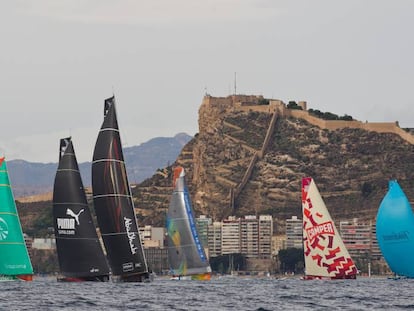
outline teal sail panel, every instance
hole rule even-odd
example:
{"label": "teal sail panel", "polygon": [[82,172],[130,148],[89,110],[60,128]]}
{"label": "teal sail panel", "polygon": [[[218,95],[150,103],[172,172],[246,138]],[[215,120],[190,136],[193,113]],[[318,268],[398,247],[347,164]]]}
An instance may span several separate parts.
{"label": "teal sail panel", "polygon": [[376,223],[376,232],[378,243],[384,258],[393,272],[399,275],[414,278],[414,216],[409,202],[406,196],[397,181],[391,180],[389,183],[389,188],[379,207]]}
{"label": "teal sail panel", "polygon": [[24,239],[11,188],[8,175],[5,158],[0,158],[0,275],[13,275],[34,274]]}

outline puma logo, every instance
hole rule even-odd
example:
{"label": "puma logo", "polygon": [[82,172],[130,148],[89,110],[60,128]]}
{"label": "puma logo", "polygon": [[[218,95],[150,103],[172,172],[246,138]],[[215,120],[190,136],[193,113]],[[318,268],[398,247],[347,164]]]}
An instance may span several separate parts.
{"label": "puma logo", "polygon": [[66,215],[70,216],[74,218],[75,218],[77,225],[80,225],[79,221],[79,217],[82,212],[84,212],[84,209],[80,210],[78,214],[75,214],[72,210],[68,208],[66,212]]}

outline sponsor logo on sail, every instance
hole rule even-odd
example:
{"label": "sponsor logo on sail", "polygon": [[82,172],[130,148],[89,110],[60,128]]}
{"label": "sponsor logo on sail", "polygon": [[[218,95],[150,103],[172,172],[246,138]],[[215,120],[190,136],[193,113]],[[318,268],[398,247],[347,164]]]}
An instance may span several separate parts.
{"label": "sponsor logo on sail", "polygon": [[122,265],[122,269],[124,273],[125,272],[133,271],[134,267],[133,263],[131,262],[127,263],[125,263]]}
{"label": "sponsor logo on sail", "polygon": [[383,235],[383,240],[386,241],[397,241],[409,240],[409,232],[407,231],[402,231],[398,232],[394,232],[388,235]]}
{"label": "sponsor logo on sail", "polygon": [[9,231],[7,223],[4,219],[0,217],[0,241],[2,241],[6,239],[9,233]]}
{"label": "sponsor logo on sail", "polygon": [[327,234],[334,235],[334,227],[332,221],[327,221],[329,222],[322,223],[310,228],[306,229],[307,235],[309,239],[309,240],[313,240],[316,237],[320,235]]}
{"label": "sponsor logo on sail", "polygon": [[25,264],[7,264],[5,265],[7,269],[12,269],[10,270],[14,269],[12,270],[17,269],[26,269],[27,265]]}
{"label": "sponsor logo on sail", "polygon": [[66,212],[66,215],[73,217],[76,221],[77,225],[80,225],[79,218],[80,214],[84,212],[84,209],[80,210],[76,215],[71,209],[68,208]]}
{"label": "sponsor logo on sail", "polygon": [[71,218],[57,218],[57,223],[58,233],[64,235],[74,235],[75,233],[75,224],[80,225],[79,217],[84,211],[84,209],[80,210],[77,214],[72,211],[71,209],[67,209],[66,211],[66,215],[73,217]]}
{"label": "sponsor logo on sail", "polygon": [[138,249],[134,244],[134,240],[136,239],[137,235],[137,233],[131,231],[132,219],[125,217],[124,216],[124,220],[126,231],[128,238],[131,251],[132,254],[136,254]]}

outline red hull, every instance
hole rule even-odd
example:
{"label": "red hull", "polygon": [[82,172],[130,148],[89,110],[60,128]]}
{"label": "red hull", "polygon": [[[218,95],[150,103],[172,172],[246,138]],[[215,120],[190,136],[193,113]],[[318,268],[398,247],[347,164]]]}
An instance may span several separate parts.
{"label": "red hull", "polygon": [[33,275],[17,275],[16,277],[21,280],[26,281],[32,281],[33,279]]}
{"label": "red hull", "polygon": [[329,280],[352,279],[356,279],[356,275],[355,274],[353,275],[347,275],[332,277],[313,276],[304,276],[303,279],[306,280]]}

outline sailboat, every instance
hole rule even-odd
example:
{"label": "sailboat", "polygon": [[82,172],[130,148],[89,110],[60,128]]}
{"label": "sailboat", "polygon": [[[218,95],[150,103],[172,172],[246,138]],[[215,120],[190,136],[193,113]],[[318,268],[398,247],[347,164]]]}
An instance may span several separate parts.
{"label": "sailboat", "polygon": [[54,182],[53,199],[53,211],[55,235],[59,266],[61,274],[58,278],[59,281],[67,281],[71,282],[82,281],[109,281],[109,268],[90,213],[71,138],[69,137],[60,140],[59,159],[59,163]]}
{"label": "sailboat", "polygon": [[18,280],[31,281],[33,277],[33,270],[23,234],[13,195],[9,179],[6,162],[4,156],[0,160],[0,281],[5,281]]}
{"label": "sailboat", "polygon": [[112,272],[112,280],[124,282],[139,282],[148,280],[150,276],[137,225],[132,196],[127,177],[120,136],[115,106],[115,97],[113,96],[104,101],[104,120],[99,133],[94,150],[92,166],[92,182],[94,206],[99,226],[107,254],[108,261]]}
{"label": "sailboat", "polygon": [[302,179],[302,200],[303,222],[303,237],[305,268],[305,275],[304,279],[356,279],[357,269],[346,248],[337,230],[313,179],[309,177]]}
{"label": "sailboat", "polygon": [[376,220],[376,234],[378,243],[385,260],[392,271],[398,276],[410,278],[414,278],[414,267],[413,263],[414,253],[414,215],[410,204],[405,194],[396,180],[390,180],[388,191],[380,204]]}
{"label": "sailboat", "polygon": [[198,235],[194,218],[194,213],[192,208],[189,193],[185,181],[185,170],[181,167],[175,167],[173,175],[173,186],[174,188],[167,215],[167,231],[168,257],[171,270],[174,279],[210,280],[211,276],[211,268]]}

